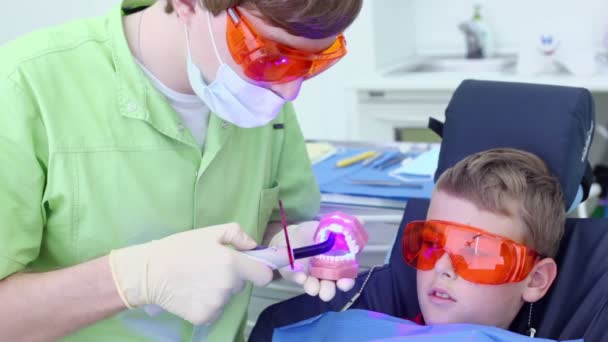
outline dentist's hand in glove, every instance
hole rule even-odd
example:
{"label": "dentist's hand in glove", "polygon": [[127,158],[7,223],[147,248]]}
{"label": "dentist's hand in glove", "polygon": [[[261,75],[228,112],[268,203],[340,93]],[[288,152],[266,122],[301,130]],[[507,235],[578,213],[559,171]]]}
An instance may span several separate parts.
{"label": "dentist's hand in glove", "polygon": [[[329,301],[336,295],[336,288],[342,291],[348,291],[353,288],[356,280],[349,278],[344,278],[337,281],[321,279],[316,278],[309,274],[310,262],[310,258],[294,260],[294,271],[289,265],[278,270],[284,279],[291,281],[303,286],[306,293],[312,296],[317,296],[324,301]],[[319,223],[318,221],[309,221],[294,225],[288,226],[288,231],[290,243],[292,249],[314,244],[314,235]],[[286,246],[285,238],[282,231],[274,236],[268,245],[272,246]]]}
{"label": "dentist's hand in glove", "polygon": [[131,308],[149,304],[155,304],[176,315],[196,325],[210,323],[219,318],[231,297],[243,290],[246,281],[250,281],[257,286],[266,286],[272,279],[272,271],[264,265],[240,253],[235,250],[249,250],[256,247],[257,243],[236,224],[232,223],[187,231],[146,243],[112,251],[109,258],[113,276],[117,289],[126,306]]}

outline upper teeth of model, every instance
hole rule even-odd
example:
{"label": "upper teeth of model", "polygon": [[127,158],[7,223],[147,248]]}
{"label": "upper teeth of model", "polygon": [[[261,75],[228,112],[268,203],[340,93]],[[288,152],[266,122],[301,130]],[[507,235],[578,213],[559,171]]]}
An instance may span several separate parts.
{"label": "upper teeth of model", "polygon": [[326,241],[330,231],[336,233],[343,235],[348,246],[350,253],[355,254],[359,253],[359,247],[356,241],[349,231],[343,228],[343,226],[336,224],[332,224],[323,228],[324,229],[320,232],[319,241]]}

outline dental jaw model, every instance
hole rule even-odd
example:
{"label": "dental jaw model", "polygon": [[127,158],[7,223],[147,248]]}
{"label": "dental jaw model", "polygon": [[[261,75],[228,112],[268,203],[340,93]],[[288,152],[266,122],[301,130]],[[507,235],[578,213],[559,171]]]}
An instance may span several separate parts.
{"label": "dental jaw model", "polygon": [[311,260],[310,274],[316,278],[330,280],[338,280],[344,278],[356,278],[358,271],[358,264],[355,256],[360,253],[368,241],[368,236],[362,225],[355,217],[339,212],[335,212],[324,216],[320,221],[314,237],[316,244],[327,240],[330,233],[334,233],[335,237],[335,242],[333,248],[324,254],[314,256]]}

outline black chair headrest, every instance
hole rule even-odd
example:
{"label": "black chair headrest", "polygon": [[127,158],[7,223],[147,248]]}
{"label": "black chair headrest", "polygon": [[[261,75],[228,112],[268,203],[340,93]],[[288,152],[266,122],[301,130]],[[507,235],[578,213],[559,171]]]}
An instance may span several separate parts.
{"label": "black chair headrest", "polygon": [[477,152],[494,148],[505,147],[521,149],[535,154],[545,161],[550,170],[559,178],[564,194],[565,210],[571,207],[581,186],[583,191],[583,200],[587,197],[592,181],[592,174],[588,159],[588,153],[592,140],[595,126],[594,101],[588,89],[560,86],[488,81],[464,80],[456,90],[446,110],[446,119],[443,125],[432,122],[428,125],[443,137],[438,166],[435,175],[436,180],[445,170],[467,156]]}

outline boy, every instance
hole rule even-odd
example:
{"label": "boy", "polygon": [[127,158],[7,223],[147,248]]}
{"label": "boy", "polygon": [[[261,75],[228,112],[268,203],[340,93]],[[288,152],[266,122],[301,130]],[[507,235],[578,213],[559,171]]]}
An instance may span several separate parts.
{"label": "boy", "polygon": [[493,149],[469,156],[444,172],[437,182],[429,207],[426,221],[408,223],[402,243],[404,261],[417,269],[417,288],[422,317],[425,324],[474,323],[507,329],[524,304],[536,302],[546,294],[557,275],[557,267],[554,259],[564,230],[565,212],[559,183],[540,159],[533,154],[513,149]]}

